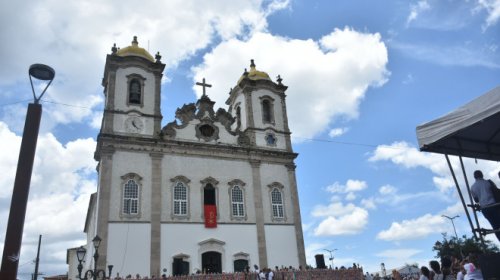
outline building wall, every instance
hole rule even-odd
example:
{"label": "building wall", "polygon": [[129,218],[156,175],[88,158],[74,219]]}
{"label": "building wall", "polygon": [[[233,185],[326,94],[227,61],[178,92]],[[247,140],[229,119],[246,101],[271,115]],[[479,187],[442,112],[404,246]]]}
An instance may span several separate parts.
{"label": "building wall", "polygon": [[262,181],[261,187],[262,187],[264,213],[268,213],[264,217],[264,223],[270,223],[274,222],[272,217],[271,202],[271,193],[272,189],[269,185],[276,182],[283,185],[282,193],[282,197],[284,204],[284,220],[279,222],[292,224],[294,223],[293,208],[291,197],[291,193],[290,184],[287,173],[287,168],[283,165],[276,164],[262,163],[260,169]]}
{"label": "building wall", "polygon": [[[190,156],[168,155],[163,158],[162,177],[162,221],[197,222],[203,222],[203,186],[201,181],[209,177],[213,178],[219,182],[215,187],[217,196],[218,222],[223,223],[232,222],[230,215],[230,196],[228,183],[235,179],[239,179],[246,184],[243,188],[244,192],[245,208],[247,216],[246,220],[240,222],[255,222],[255,214],[253,210],[254,200],[253,200],[251,167],[248,162],[226,159],[204,158],[195,158]],[[188,184],[189,188],[189,219],[173,219],[173,210],[172,206],[173,200],[173,189],[174,183],[170,180],[180,175],[184,176],[190,180]]]}
{"label": "building wall", "polygon": [[[248,260],[250,265],[258,262],[257,239],[255,225],[236,225],[232,224],[220,225],[216,228],[212,229],[206,229],[203,224],[162,224],[161,261],[162,268],[167,268],[169,275],[172,271],[172,264],[174,256],[182,254],[189,256],[187,260],[190,264],[190,270],[192,273],[196,269],[201,269],[202,265],[201,254],[205,252],[204,247],[197,243],[211,239],[221,240],[226,244],[219,246],[214,246],[211,250],[219,251],[222,255],[222,270],[225,272],[232,272],[235,255],[242,253],[248,254]],[[178,242],[182,240],[189,240],[192,242]]]}
{"label": "building wall", "polygon": [[298,247],[291,244],[297,244],[295,233],[295,229],[293,225],[265,225],[266,242],[266,246],[268,255],[268,265],[270,268],[285,266],[292,266],[298,269],[299,265],[299,258],[297,248]]}
{"label": "building wall", "polygon": [[255,126],[260,128],[265,127],[270,125],[263,122],[262,111],[261,98],[265,96],[269,96],[274,100],[272,109],[274,118],[274,127],[279,130],[283,131],[284,124],[282,108],[281,103],[281,97],[275,93],[269,90],[265,89],[259,89],[251,93],[253,106],[252,105]]}
{"label": "building wall", "polygon": [[67,263],[69,267],[68,270],[68,280],[78,280],[78,272],[77,268],[78,264],[78,260],[76,254],[76,249],[78,248],[72,248],[67,250]]}
{"label": "building wall", "polygon": [[108,227],[108,240],[107,263],[108,264],[114,265],[113,274],[120,273],[120,276],[124,277],[130,274],[134,276],[139,273],[142,276],[150,276],[150,254],[151,244],[150,240],[151,234],[151,228],[149,223],[110,223]]}
{"label": "building wall", "polygon": [[[123,112],[128,114],[115,114],[113,125],[116,131],[126,133],[125,122],[126,118],[132,115],[148,114],[150,115],[154,114],[155,94],[155,77],[153,73],[145,71],[144,69],[137,67],[130,67],[126,68],[119,68],[116,73],[114,110]],[[137,105],[127,106],[128,90],[128,82],[127,75],[131,74],[138,74],[145,78],[144,85],[143,105]],[[152,118],[147,118],[143,118],[144,124],[144,128],[141,134],[148,135],[153,135],[154,121]],[[131,110],[136,111],[131,113]]]}
{"label": "building wall", "polygon": [[176,140],[184,140],[203,143],[208,143],[219,144],[221,143],[235,145],[237,144],[237,137],[229,133],[223,125],[217,122],[213,124],[217,127],[219,132],[218,135],[218,139],[215,139],[208,142],[202,139],[198,139],[196,136],[196,131],[195,127],[201,122],[196,119],[191,121],[187,127],[180,129],[176,129]]}
{"label": "building wall", "polygon": [[[143,222],[150,221],[151,213],[151,158],[149,154],[150,153],[122,151],[116,151],[113,156],[112,178],[111,185],[110,201],[109,205],[110,209],[110,215],[109,219],[112,221],[128,220],[134,222],[141,221]],[[139,215],[135,216],[131,216],[123,215],[122,211],[123,207],[123,186],[124,182],[121,177],[130,173],[135,173],[141,177],[139,189]]]}

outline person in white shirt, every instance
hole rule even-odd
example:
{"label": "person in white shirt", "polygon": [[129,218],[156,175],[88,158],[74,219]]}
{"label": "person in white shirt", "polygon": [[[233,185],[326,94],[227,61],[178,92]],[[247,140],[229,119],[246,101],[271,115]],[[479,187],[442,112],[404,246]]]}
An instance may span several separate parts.
{"label": "person in white shirt", "polygon": [[431,280],[429,279],[430,277],[430,272],[428,268],[426,266],[422,266],[420,269],[421,273],[419,280]]}

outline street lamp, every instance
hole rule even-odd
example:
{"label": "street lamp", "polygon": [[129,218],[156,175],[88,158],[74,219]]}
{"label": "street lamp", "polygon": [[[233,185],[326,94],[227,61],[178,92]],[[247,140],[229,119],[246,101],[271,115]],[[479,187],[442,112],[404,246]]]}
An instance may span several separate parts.
{"label": "street lamp", "polygon": [[328,250],[330,249],[324,249],[324,250],[329,252],[330,253],[330,257],[329,259],[331,263],[331,269],[333,269],[333,258],[334,260],[333,253],[335,251],[339,249],[336,249]]}
{"label": "street lamp", "polygon": [[102,239],[96,235],[92,241],[94,246],[95,252],[93,256],[94,260],[94,266],[93,270],[87,270],[84,274],[83,279],[81,276],[83,268],[82,261],[84,260],[86,253],[86,249],[82,246],[79,247],[76,252],[78,261],[79,263],[77,267],[78,271],[78,278],[81,280],[86,280],[90,279],[97,280],[100,274],[101,278],[99,279],[110,279],[113,265],[108,265],[108,270],[109,272],[107,277],[105,270],[97,270],[97,262],[99,257],[98,252],[98,248]]}
{"label": "street lamp", "polygon": [[463,255],[461,247],[459,243],[459,241],[458,237],[454,223],[454,219],[459,217],[459,215],[453,216],[455,217],[450,217],[446,215],[441,215],[441,216],[450,220],[452,224],[456,238],[457,242],[457,244],[459,247],[460,253],[463,258]]}
{"label": "street lamp", "polygon": [[[17,275],[21,248],[23,230],[29,192],[30,184],[37,141],[42,111],[42,106],[38,103],[55,77],[55,71],[49,66],[42,64],[32,64],[29,69],[29,76],[34,99],[34,103],[28,104],[28,107],[20,150],[17,168],[13,190],[8,222],[6,232],[0,275],[0,279],[5,280],[15,280]],[[32,77],[39,80],[48,82],[45,88],[38,97],[35,93]]]}

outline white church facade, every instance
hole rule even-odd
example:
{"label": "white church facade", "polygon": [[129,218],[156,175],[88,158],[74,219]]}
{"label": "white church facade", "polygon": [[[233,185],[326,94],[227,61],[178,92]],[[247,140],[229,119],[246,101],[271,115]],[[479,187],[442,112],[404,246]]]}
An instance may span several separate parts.
{"label": "white church facade", "polygon": [[[294,160],[298,155],[292,151],[285,99],[286,88],[279,77],[277,82],[272,81],[266,73],[257,70],[253,62],[237,82],[226,101],[227,109],[214,110],[214,104],[205,93],[206,82],[202,82],[204,94],[196,103],[186,104],[176,110],[175,119],[163,126],[160,106],[162,73],[165,67],[158,53],[155,58],[138,45],[135,36],[132,45],[121,49],[113,47],[111,54],[107,56],[103,79],[105,106],[101,130],[98,136],[95,157],[98,163],[98,192],[91,197],[84,230],[87,235],[87,253],[85,267],[92,268],[92,240],[97,234],[102,240],[99,250],[98,268],[113,264],[113,275],[125,276],[129,274],[147,276],[190,274],[197,270],[209,273],[241,271],[244,267],[256,264],[261,267],[290,266],[297,267],[306,265]],[[69,278],[74,279],[75,268],[70,264]]]}

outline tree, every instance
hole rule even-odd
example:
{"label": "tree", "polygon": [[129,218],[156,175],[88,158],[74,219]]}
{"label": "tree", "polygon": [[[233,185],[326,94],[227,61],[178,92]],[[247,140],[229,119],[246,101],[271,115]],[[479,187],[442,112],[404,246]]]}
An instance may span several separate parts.
{"label": "tree", "polygon": [[477,241],[472,237],[469,238],[464,235],[460,238],[453,237],[449,238],[446,233],[443,233],[443,241],[436,241],[432,249],[436,252],[436,257],[440,258],[443,256],[452,256],[458,258],[462,258],[461,253],[465,256],[467,256],[471,253],[498,253],[499,249],[489,240],[485,240],[485,246],[484,251],[482,245],[480,241]]}

